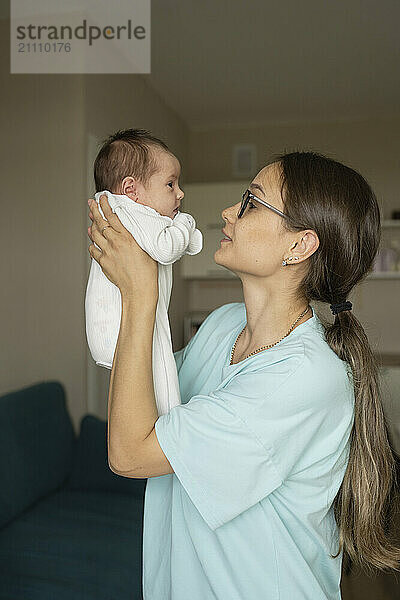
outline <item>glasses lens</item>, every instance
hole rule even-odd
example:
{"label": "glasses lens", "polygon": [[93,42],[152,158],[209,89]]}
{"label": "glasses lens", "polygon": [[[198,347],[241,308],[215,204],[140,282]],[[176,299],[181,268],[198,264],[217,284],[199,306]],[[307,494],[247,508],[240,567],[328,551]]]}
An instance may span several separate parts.
{"label": "glasses lens", "polygon": [[247,205],[248,201],[248,190],[246,190],[242,197],[242,200],[240,209],[238,214],[238,218],[240,218],[243,214]]}

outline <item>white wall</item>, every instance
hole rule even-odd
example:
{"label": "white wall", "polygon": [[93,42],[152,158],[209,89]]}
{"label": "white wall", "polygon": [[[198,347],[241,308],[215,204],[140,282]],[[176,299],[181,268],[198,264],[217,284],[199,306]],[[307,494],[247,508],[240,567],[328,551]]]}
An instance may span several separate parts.
{"label": "white wall", "polygon": [[325,153],[359,171],[370,183],[383,205],[387,217],[392,208],[400,208],[399,186],[400,182],[399,164],[400,142],[400,114],[398,118],[385,118],[370,120],[326,122],[261,124],[257,127],[242,129],[234,127],[191,132],[190,137],[190,154],[188,168],[188,178],[189,182],[212,181],[226,181],[232,178],[231,164],[232,154],[232,146],[236,143],[253,143],[257,145],[258,163],[257,170],[261,169],[270,156],[277,153],[299,149],[310,150]]}
{"label": "white wall", "polygon": [[1,326],[0,392],[3,393],[44,380],[57,379],[66,386],[68,405],[75,422],[85,405],[85,349],[82,342],[82,295],[84,291],[85,253],[85,223],[83,210],[85,161],[84,86],[82,76],[56,75],[9,75],[9,23],[3,19],[0,23],[1,71],[1,149],[3,225],[1,229],[1,287],[0,302]]}
{"label": "white wall", "polygon": [[[188,176],[189,182],[227,181],[232,179],[232,146],[237,143],[253,143],[257,145],[258,163],[254,176],[274,154],[299,149],[321,152],[358,170],[368,181],[377,195],[383,218],[388,219],[393,209],[400,210],[400,178],[399,165],[400,143],[400,118],[351,121],[300,123],[262,124],[257,127],[242,129],[234,127],[216,128],[190,133]],[[364,326],[375,351],[400,354],[400,315],[398,309],[400,298],[400,279],[369,280],[354,289],[350,299],[353,303],[353,310]],[[211,281],[186,281],[189,310],[210,310],[224,303],[243,300],[240,281],[215,282]],[[318,305],[317,309],[327,318],[333,318],[328,305]]]}
{"label": "white wall", "polygon": [[[43,380],[58,379],[66,386],[68,404],[76,430],[82,415],[87,411],[87,347],[84,328],[84,296],[89,267],[87,227],[91,224],[87,214],[87,142],[89,133],[101,139],[118,128],[145,126],[164,139],[182,162],[182,185],[187,181],[219,181],[231,179],[231,150],[234,142],[256,142],[258,149],[258,169],[274,153],[300,147],[326,152],[358,169],[369,181],[378,195],[385,217],[400,204],[398,192],[400,181],[398,167],[400,119],[330,123],[261,125],[256,128],[239,129],[229,128],[190,132],[182,121],[147,84],[145,76],[113,75],[9,75],[9,23],[3,19],[0,23],[1,73],[1,146],[3,226],[1,230],[1,270],[2,282],[0,298],[1,330],[0,394]],[[372,341],[383,351],[399,351],[399,318],[398,313],[399,281],[372,281],[365,284],[356,301],[355,312],[365,324]],[[174,280],[170,310],[170,317],[174,349],[180,348],[183,340],[182,320],[185,310],[211,309],[228,301],[241,300],[240,282],[185,282],[179,278],[179,262],[174,268]],[[98,402],[105,416],[107,372],[99,367],[96,376],[102,395]]]}
{"label": "white wall", "polygon": [[[89,223],[87,200],[87,142],[89,132],[101,138],[118,128],[133,127],[150,128],[155,135],[164,136],[185,166],[186,160],[187,130],[181,121],[146,84],[143,76],[17,75],[9,75],[9,21],[0,19],[1,111],[2,223],[0,240],[1,272],[0,312],[1,316],[0,394],[45,380],[56,379],[66,386],[68,408],[77,432],[82,415],[92,408],[87,405],[87,348],[84,319],[84,297],[88,272],[88,247],[91,242],[87,235]],[[171,321],[174,344],[179,347],[183,333],[179,306],[182,295],[178,275],[174,283],[171,302]],[[102,413],[106,417],[105,369],[98,368]]]}
{"label": "white wall", "polygon": [[[138,76],[115,75],[111,76],[101,75],[93,75],[85,78],[85,122],[88,135],[87,139],[96,139],[100,142],[114,131],[131,127],[149,129],[155,135],[163,139],[181,162],[182,170],[182,182],[185,182],[185,167],[187,159],[188,130],[179,117],[166,107],[161,98],[146,85],[145,78]],[[106,420],[110,370],[96,366],[90,354],[87,350],[87,370],[88,378],[87,385],[88,411]],[[174,351],[183,345],[183,315],[186,310],[186,297],[182,280],[180,278],[180,262],[173,265],[173,284],[169,314]],[[86,176],[92,185],[91,197],[94,193],[93,171],[93,161],[98,149],[92,148],[90,152],[89,171]],[[90,256],[86,250],[87,256],[86,260],[85,285],[88,277],[90,265]],[[91,223],[90,219],[86,216],[88,227]],[[91,243],[88,237],[86,247]],[[84,209],[87,216],[87,203]]]}

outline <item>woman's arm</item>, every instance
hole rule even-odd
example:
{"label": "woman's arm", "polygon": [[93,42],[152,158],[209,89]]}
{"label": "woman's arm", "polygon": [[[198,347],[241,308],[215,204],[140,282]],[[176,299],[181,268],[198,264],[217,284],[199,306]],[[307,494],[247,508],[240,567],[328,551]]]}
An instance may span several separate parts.
{"label": "woman's arm", "polygon": [[152,370],[152,344],[158,295],[158,264],[141,248],[112,211],[106,198],[101,197],[100,204],[106,219],[102,218],[95,202],[90,203],[90,207],[93,212],[93,225],[87,232],[100,249],[92,243],[89,247],[90,254],[100,265],[106,276],[120,289],[122,304],[121,324],[111,372],[108,402],[108,459],[110,467],[118,473],[140,477],[152,476],[145,472],[146,455],[150,455],[153,465],[155,460],[157,469],[169,474],[172,470],[161,449],[154,434],[154,424],[158,418],[158,413],[155,400]]}
{"label": "woman's arm", "polygon": [[110,466],[117,470],[126,468],[126,465],[132,466],[132,460],[140,444],[152,430],[158,417],[158,413],[155,400],[152,371],[152,345],[156,307],[151,303],[138,306],[127,295],[123,295],[121,322],[110,379],[108,401],[108,453]]}

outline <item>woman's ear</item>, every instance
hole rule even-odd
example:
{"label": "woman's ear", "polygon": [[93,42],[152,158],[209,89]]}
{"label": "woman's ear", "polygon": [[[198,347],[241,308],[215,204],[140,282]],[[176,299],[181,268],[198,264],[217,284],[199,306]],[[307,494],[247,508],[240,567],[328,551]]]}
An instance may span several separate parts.
{"label": "woman's ear", "polygon": [[132,200],[137,201],[138,196],[137,183],[135,179],[133,177],[129,176],[124,178],[121,185],[121,193],[131,198]]}
{"label": "woman's ear", "polygon": [[301,236],[292,248],[296,247],[295,253],[300,259],[307,258],[311,255],[318,249],[319,245],[319,240],[318,236],[314,230],[306,230],[301,232]]}

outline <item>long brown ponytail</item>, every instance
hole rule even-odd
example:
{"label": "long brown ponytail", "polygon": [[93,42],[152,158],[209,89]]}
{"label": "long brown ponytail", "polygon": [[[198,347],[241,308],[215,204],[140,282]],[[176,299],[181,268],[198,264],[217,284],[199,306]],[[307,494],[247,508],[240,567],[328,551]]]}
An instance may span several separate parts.
{"label": "long brown ponytail", "polygon": [[[342,484],[333,503],[335,517],[339,530],[339,554],[343,548],[345,558],[370,573],[379,570],[400,570],[400,550],[388,538],[387,532],[393,492],[396,484],[396,455],[390,441],[382,403],[378,365],[363,327],[351,310],[335,315],[333,323],[327,322],[320,317],[325,329],[326,341],[337,355],[347,363],[349,376],[354,384],[355,402],[354,424],[351,432],[349,460]],[[281,194],[288,220],[283,222],[283,227],[290,231],[313,229],[319,237],[319,247],[309,258],[309,269],[300,286],[299,295],[307,301],[317,301],[331,304],[344,302],[356,284],[360,283],[372,269],[381,238],[380,210],[376,197],[368,183],[358,172],[332,159],[315,152],[294,152],[274,156],[273,162],[279,163],[281,175]]]}

